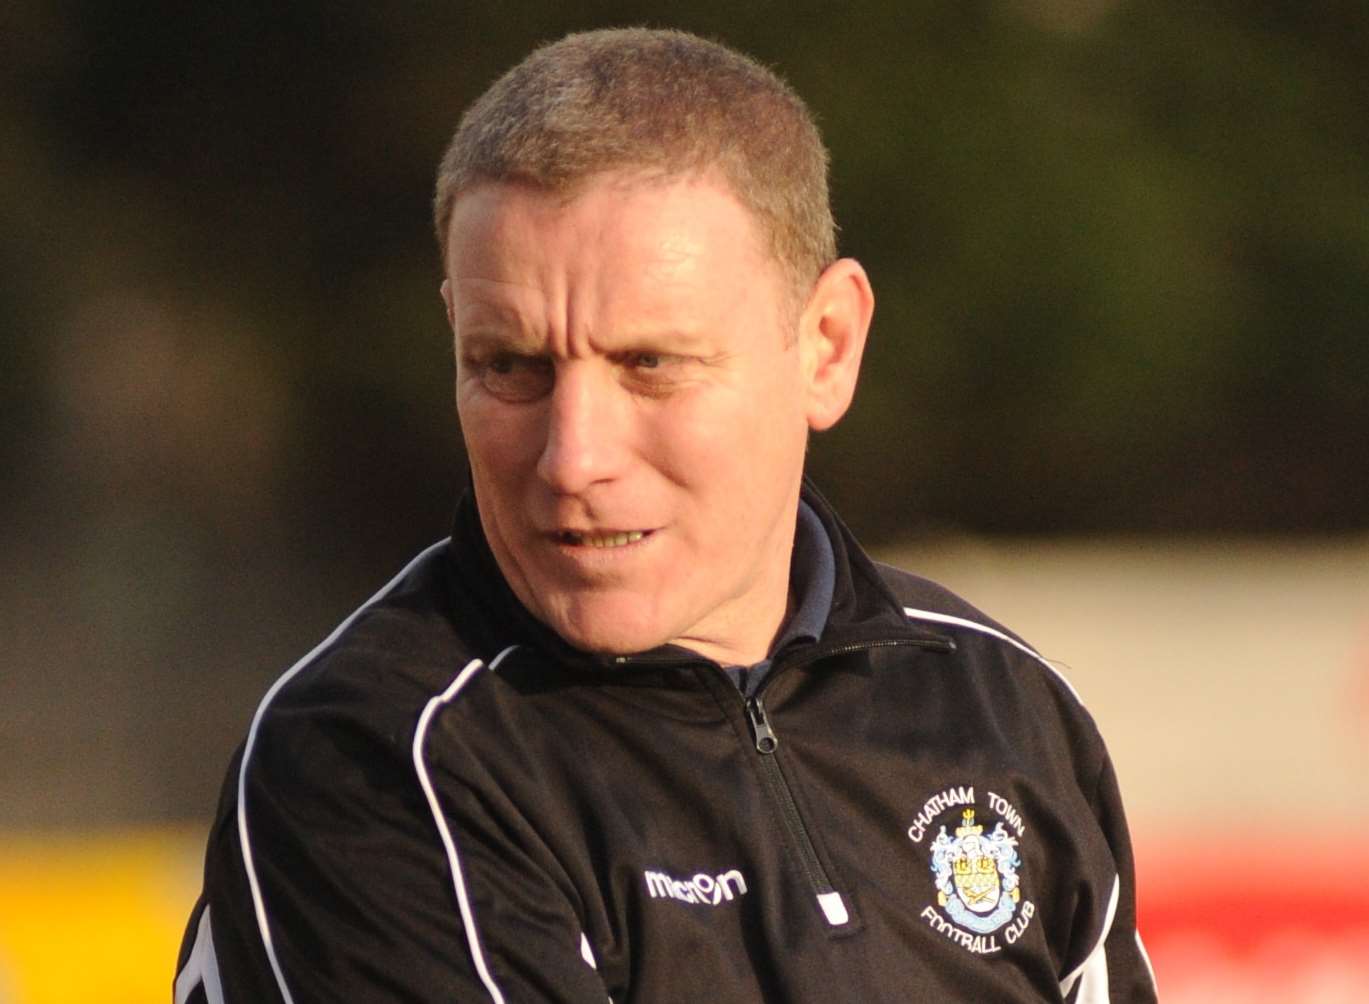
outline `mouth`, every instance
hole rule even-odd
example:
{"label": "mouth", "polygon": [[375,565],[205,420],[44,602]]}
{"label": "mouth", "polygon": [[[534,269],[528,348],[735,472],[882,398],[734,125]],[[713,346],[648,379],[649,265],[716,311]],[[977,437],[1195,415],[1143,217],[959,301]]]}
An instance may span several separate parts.
{"label": "mouth", "polygon": [[554,540],[563,545],[577,547],[588,547],[598,549],[609,549],[623,547],[641,541],[653,531],[634,530],[580,531],[563,530],[554,533]]}

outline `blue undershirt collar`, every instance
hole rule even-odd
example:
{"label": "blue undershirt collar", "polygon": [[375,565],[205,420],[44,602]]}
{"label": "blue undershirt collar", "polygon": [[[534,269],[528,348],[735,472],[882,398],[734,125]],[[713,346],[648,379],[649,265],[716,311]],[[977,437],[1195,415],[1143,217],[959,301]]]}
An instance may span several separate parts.
{"label": "blue undershirt collar", "polygon": [[751,666],[730,666],[723,669],[746,697],[753,696],[772,666],[774,658],[792,644],[817,641],[825,628],[832,606],[836,578],[835,555],[824,525],[809,505],[800,499],[790,574],[790,591],[792,610],[771,648],[769,657]]}

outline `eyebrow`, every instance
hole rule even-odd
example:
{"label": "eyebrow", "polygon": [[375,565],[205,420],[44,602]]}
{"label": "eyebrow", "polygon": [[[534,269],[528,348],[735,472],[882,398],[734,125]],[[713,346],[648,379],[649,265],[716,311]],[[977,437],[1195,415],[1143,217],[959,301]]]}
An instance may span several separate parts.
{"label": "eyebrow", "polygon": [[[535,356],[550,354],[545,333],[529,323],[517,306],[498,297],[472,297],[466,301],[456,318],[460,350],[469,353],[512,352],[522,355]],[[596,352],[611,354],[626,352],[645,352],[704,356],[712,358],[718,355],[717,348],[707,331],[648,322],[637,328],[608,333],[603,339],[591,333],[590,340]]]}
{"label": "eyebrow", "polygon": [[463,346],[491,347],[505,349],[527,349],[541,345],[542,341],[530,328],[524,317],[513,305],[494,298],[480,297],[468,301],[457,311],[455,319],[458,338]]}
{"label": "eyebrow", "polygon": [[479,326],[468,332],[460,332],[457,337],[461,352],[512,352],[522,355],[537,355],[545,352],[545,343],[520,327],[509,329],[492,328],[487,326]]}

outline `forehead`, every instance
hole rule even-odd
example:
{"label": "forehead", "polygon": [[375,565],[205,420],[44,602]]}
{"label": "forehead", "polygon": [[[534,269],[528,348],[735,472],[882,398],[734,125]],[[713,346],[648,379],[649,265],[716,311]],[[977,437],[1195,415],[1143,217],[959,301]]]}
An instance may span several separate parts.
{"label": "forehead", "polygon": [[613,172],[594,177],[563,193],[516,182],[485,182],[463,192],[455,202],[449,225],[447,275],[455,283],[502,283],[544,285],[555,278],[667,285],[699,283],[737,275],[753,283],[779,274],[766,249],[755,220],[722,181],[704,176],[665,177]]}

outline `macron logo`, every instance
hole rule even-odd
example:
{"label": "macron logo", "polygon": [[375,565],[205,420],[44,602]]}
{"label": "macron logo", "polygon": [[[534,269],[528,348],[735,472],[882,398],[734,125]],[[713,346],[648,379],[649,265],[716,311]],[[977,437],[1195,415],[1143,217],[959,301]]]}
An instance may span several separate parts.
{"label": "macron logo", "polygon": [[665,873],[647,870],[644,874],[647,888],[652,898],[669,898],[689,903],[699,903],[714,906],[747,893],[747,888],[744,878],[738,870],[733,869],[715,876],[700,873],[687,880],[675,879]]}

